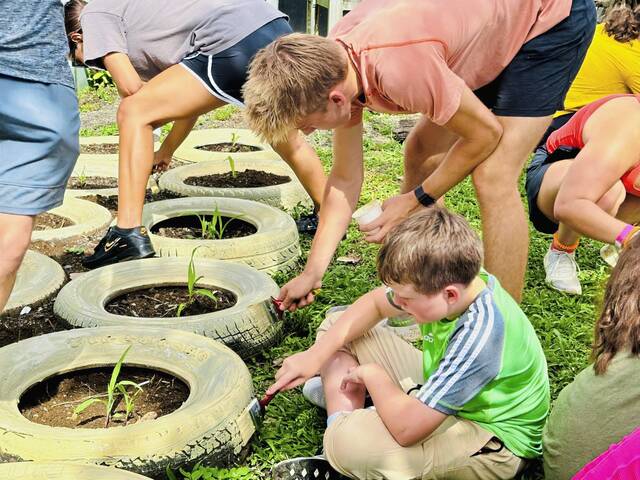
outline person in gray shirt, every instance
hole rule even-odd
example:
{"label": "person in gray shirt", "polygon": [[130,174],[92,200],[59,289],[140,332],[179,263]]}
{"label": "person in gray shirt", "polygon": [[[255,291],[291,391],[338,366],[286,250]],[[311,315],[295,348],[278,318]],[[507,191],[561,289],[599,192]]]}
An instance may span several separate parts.
{"label": "person in gray shirt", "polygon": [[[173,154],[195,124],[199,115],[228,104],[243,106],[242,91],[249,63],[257,51],[291,30],[285,15],[263,0],[182,0],[178,2],[167,0],[93,0],[87,4],[82,0],[71,0],[66,16],[67,34],[73,43],[72,54],[75,60],[91,67],[107,69],[111,74],[122,98],[117,115],[120,134],[118,215],[116,226],[110,228],[95,249],[94,254],[84,259],[85,267],[94,268],[125,260],[154,256],[154,251],[147,232],[141,224],[147,178],[153,170],[162,171],[168,168]],[[320,204],[325,184],[325,177],[318,157],[296,129],[291,132],[288,141],[272,146],[293,169],[316,204]],[[172,129],[157,152],[153,151],[152,129],[170,121],[174,122]]]}
{"label": "person in gray shirt", "polygon": [[19,2],[0,1],[0,313],[4,309],[13,288],[16,275],[29,244],[35,216],[61,204],[68,179],[76,162],[79,150],[78,132],[79,128],[78,105],[71,73],[66,57],[69,51],[64,32],[63,5],[60,0],[23,0]]}

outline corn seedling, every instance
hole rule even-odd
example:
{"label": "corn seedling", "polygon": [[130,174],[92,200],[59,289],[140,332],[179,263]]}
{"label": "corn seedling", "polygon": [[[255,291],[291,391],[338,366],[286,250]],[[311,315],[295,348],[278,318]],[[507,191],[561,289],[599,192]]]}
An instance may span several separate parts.
{"label": "corn seedling", "polygon": [[227,160],[229,163],[231,171],[232,177],[235,178],[237,177],[237,172],[235,169],[235,162],[231,155],[230,154],[227,158]]}
{"label": "corn seedling", "polygon": [[76,179],[77,185],[81,189],[85,187],[87,183],[87,177],[85,173],[85,168],[84,166],[81,172]]}
{"label": "corn seedling", "polygon": [[201,225],[201,237],[205,239],[222,239],[226,229],[233,220],[240,218],[240,216],[231,216],[225,221],[223,216],[217,206],[216,207],[212,215],[211,220],[207,220],[204,216],[197,215]]}
{"label": "corn seedling", "polygon": [[[141,386],[149,382],[143,382],[139,384],[126,380],[118,381],[118,377],[120,373],[124,360],[131,347],[130,345],[123,353],[113,369],[106,393],[93,396],[85,400],[74,409],[74,415],[78,415],[92,405],[96,403],[102,403],[105,407],[105,428],[109,427],[110,419],[123,416],[120,414],[113,415],[113,409],[117,405],[120,395],[125,403],[125,425],[127,424],[135,406],[135,399],[143,390]],[[128,392],[126,387],[134,387],[133,393]]]}
{"label": "corn seedling", "polygon": [[185,308],[192,304],[196,297],[199,296],[205,297],[210,299],[217,304],[217,297],[213,291],[201,288],[196,288],[197,282],[204,277],[202,276],[197,276],[194,261],[194,257],[195,253],[199,247],[193,249],[188,267],[187,285],[188,291],[188,297],[187,301],[178,305],[176,317],[180,317]]}
{"label": "corn seedling", "polygon": [[232,152],[235,151],[237,144],[240,138],[240,136],[234,132],[232,132],[231,135],[231,150]]}

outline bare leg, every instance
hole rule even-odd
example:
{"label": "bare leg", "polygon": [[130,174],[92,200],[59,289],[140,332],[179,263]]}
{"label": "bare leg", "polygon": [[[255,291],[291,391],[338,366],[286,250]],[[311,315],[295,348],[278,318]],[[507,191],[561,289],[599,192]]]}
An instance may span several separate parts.
{"label": "bare leg", "polygon": [[325,365],[321,371],[321,375],[325,394],[328,415],[342,411],[351,411],[364,407],[365,390],[363,386],[354,385],[350,385],[347,391],[340,390],[342,380],[350,368],[354,367],[359,365],[356,359],[351,355],[345,352],[337,352],[333,356]]}
{"label": "bare leg", "polygon": [[456,140],[457,136],[444,128],[435,124],[423,116],[410,132],[404,144],[404,181],[400,192],[405,193],[413,189],[430,175],[442,161],[448,151]]}
{"label": "bare leg", "polygon": [[13,288],[15,281],[16,275],[30,242],[33,225],[33,217],[29,216],[5,214],[0,213],[0,312],[2,312],[7,302]]}
{"label": "bare leg", "polygon": [[117,118],[120,134],[118,226],[128,228],[140,226],[147,182],[152,168],[154,155],[152,132],[154,128],[170,121],[192,118],[226,104],[209,93],[204,86],[180,65],[175,65],[155,77],[134,94],[123,99],[118,110]]}
{"label": "bare leg", "polygon": [[550,123],[550,118],[498,117],[503,127],[503,135],[497,148],[486,160],[475,169],[472,175],[479,202],[483,227],[483,240],[485,252],[485,265],[488,271],[497,276],[505,288],[517,301],[521,300],[528,253],[528,226],[523,206],[518,189],[518,180],[525,162]]}

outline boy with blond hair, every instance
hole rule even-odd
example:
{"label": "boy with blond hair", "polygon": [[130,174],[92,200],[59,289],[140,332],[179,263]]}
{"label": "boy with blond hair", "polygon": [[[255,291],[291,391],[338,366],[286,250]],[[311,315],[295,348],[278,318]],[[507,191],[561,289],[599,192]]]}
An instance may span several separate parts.
{"label": "boy with blond hair", "polygon": [[285,308],[295,309],[313,302],[313,290],[321,286],[322,278],[356,206],[363,181],[362,109],[388,113],[422,113],[422,117],[405,141],[405,171],[401,194],[386,200],[381,217],[361,227],[368,241],[379,243],[393,226],[419,208],[429,206],[472,172],[482,216],[487,266],[518,301],[522,293],[527,256],[528,228],[517,182],[527,158],[548,126],[554,112],[562,106],[564,96],[583,59],[595,26],[594,0],[422,0],[364,0],[335,26],[328,38],[294,33],[276,40],[254,57],[244,91],[249,125],[257,132],[273,142],[294,126],[307,134],[315,129],[334,129],[333,165],[323,199],[318,232],[303,273],[284,286],[279,294]]}
{"label": "boy with blond hair", "polygon": [[[290,389],[321,372],[328,416],[323,448],[330,467],[323,458],[293,459],[274,467],[274,478],[289,478],[281,472],[318,471],[320,478],[340,478],[433,479],[511,479],[524,468],[526,459],[540,456],[542,428],[549,409],[549,385],[545,358],[540,344],[525,314],[494,277],[481,270],[483,253],[480,239],[463,218],[437,206],[410,217],[389,233],[378,255],[378,274],[386,286],[378,288],[362,296],[344,312],[328,316],[319,329],[315,345],[286,359],[267,393]],[[422,352],[378,324],[382,318],[411,313],[424,335]],[[371,397],[375,408],[363,409],[366,391]]]}

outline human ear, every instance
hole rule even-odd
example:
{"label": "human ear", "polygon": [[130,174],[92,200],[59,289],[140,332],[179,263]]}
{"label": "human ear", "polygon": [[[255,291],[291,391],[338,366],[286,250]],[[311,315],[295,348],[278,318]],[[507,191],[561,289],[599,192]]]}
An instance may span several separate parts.
{"label": "human ear", "polygon": [[347,100],[345,96],[341,91],[337,90],[332,90],[329,95],[329,100],[334,104],[339,107],[345,104]]}
{"label": "human ear", "polygon": [[443,292],[444,297],[447,304],[452,305],[456,303],[459,299],[460,297],[460,293],[457,287],[453,286],[454,285],[450,285],[446,287],[445,288]]}

